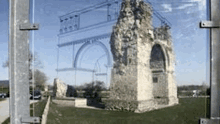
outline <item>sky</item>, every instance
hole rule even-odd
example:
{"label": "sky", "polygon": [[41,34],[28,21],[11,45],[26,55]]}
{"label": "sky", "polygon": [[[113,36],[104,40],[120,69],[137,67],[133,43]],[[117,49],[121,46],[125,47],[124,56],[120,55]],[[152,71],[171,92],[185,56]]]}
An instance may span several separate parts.
{"label": "sky", "polygon": [[[199,21],[207,20],[206,11],[206,0],[149,0],[153,6],[154,9],[162,15],[172,24],[171,29],[176,60],[175,74],[177,85],[200,85],[204,82],[207,82],[207,58],[208,52],[207,29],[199,29]],[[60,26],[60,22],[59,17],[67,13],[85,8],[105,1],[106,0],[36,0],[34,6],[34,14],[31,14],[32,20],[34,15],[34,22],[40,24],[40,30],[34,31],[34,36],[30,43],[30,49],[34,50],[38,54],[38,59],[42,62],[43,68],[39,68],[48,76],[48,84],[52,84],[55,77],[66,76],[66,80],[70,80],[68,84],[74,84],[78,85],[92,81],[93,77],[91,72],[71,71],[64,73],[57,73],[55,69],[57,69],[57,46],[59,38],[58,37]],[[103,50],[95,45],[84,51],[78,66],[86,68],[99,70],[99,72],[106,72],[106,67],[105,67],[107,60]],[[0,53],[0,65],[4,62],[8,59],[8,1],[4,0],[0,0]],[[86,24],[97,21],[101,19],[101,12],[95,10],[94,16],[88,15],[90,20],[82,18],[81,20]],[[64,66],[70,64],[72,61],[72,57],[71,53],[66,53],[66,55],[58,58],[66,61],[59,63],[59,66]],[[0,80],[8,80],[8,68],[0,67]],[[109,81],[106,82],[106,76],[95,76],[94,78],[105,81],[105,83],[109,83]],[[69,47],[66,47],[62,52],[68,51]],[[104,42],[109,42],[108,39]]]}

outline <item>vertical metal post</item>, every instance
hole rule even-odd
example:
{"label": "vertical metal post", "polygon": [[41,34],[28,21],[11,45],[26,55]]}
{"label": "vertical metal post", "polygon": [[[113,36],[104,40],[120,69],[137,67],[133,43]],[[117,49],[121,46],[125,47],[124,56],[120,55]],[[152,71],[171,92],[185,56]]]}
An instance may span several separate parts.
{"label": "vertical metal post", "polygon": [[79,30],[80,26],[80,14],[76,15],[75,16],[77,20],[76,19],[77,23],[77,30]]}
{"label": "vertical metal post", "polygon": [[58,73],[59,61],[59,47],[57,45],[57,79],[58,77]]}
{"label": "vertical metal post", "polygon": [[92,73],[92,82],[94,82],[94,70]]}
{"label": "vertical metal post", "polygon": [[73,61],[72,64],[73,69],[74,67],[75,55],[75,44],[73,44],[73,51],[72,52],[73,56],[72,54],[73,59],[71,60]]}
{"label": "vertical metal post", "polygon": [[[211,71],[211,78],[210,76],[211,82],[211,102],[210,107],[211,105],[210,117],[213,118],[219,118],[220,116],[220,79],[220,58],[220,29],[218,28],[211,28],[210,31],[210,43],[211,48],[210,52],[211,56],[211,68],[210,73]],[[210,17],[212,22],[216,22],[218,23],[220,22],[220,18],[219,14],[220,10],[220,0],[211,0],[211,4],[210,2],[211,8],[210,6],[211,10]]]}
{"label": "vertical metal post", "polygon": [[110,11],[109,13],[110,5],[112,4],[108,4],[107,7],[107,21],[110,21],[111,20]]}
{"label": "vertical metal post", "polygon": [[211,91],[210,110],[210,119],[201,119],[200,123],[205,124],[211,124],[209,123],[215,124],[219,124],[220,122],[220,74],[219,76],[220,68],[220,34],[220,18],[219,14],[220,10],[220,0],[209,0],[210,16],[210,21],[207,21],[201,22],[201,27],[204,28],[210,28],[210,70],[210,81]]}
{"label": "vertical metal post", "polygon": [[108,66],[106,66],[106,84],[108,87]]}
{"label": "vertical metal post", "polygon": [[30,116],[29,103],[30,105],[29,96],[29,63],[28,59],[29,53],[29,47],[28,34],[29,36],[28,30],[32,30],[39,26],[29,24],[29,0],[9,0],[9,33],[9,70],[10,92],[10,123],[13,124],[17,124],[33,122],[39,122],[39,118],[31,118]]}
{"label": "vertical metal post", "polygon": [[27,117],[30,115],[29,110],[29,101],[28,97],[29,93],[28,74],[28,54],[29,52],[28,47],[29,49],[28,40],[28,31],[23,31],[19,30],[19,25],[26,23],[29,23],[29,0],[10,0],[10,27],[9,34],[10,32],[9,39],[9,62],[10,62],[9,66],[10,94],[10,123],[13,124],[21,124],[21,118],[25,116]]}

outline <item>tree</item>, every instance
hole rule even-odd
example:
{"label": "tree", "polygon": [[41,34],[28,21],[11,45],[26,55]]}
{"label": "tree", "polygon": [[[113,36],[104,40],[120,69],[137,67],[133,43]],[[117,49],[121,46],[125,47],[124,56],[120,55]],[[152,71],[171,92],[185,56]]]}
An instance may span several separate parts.
{"label": "tree", "polygon": [[[29,79],[31,83],[32,79],[32,75],[33,77],[32,71],[34,68],[34,76],[35,74],[34,78],[35,78],[34,80],[37,88],[42,89],[43,89],[45,84],[47,80],[47,78],[45,74],[45,73],[42,72],[38,69],[43,68],[43,66],[41,62],[38,58],[40,57],[38,55],[35,51],[34,56],[30,50],[29,52],[29,61],[28,59],[29,63]],[[9,58],[7,61],[3,62],[2,67],[7,68],[5,67],[9,67]]]}
{"label": "tree", "polygon": [[98,97],[98,95],[101,91],[106,90],[106,88],[104,82],[100,81],[97,81],[93,82],[84,84],[83,89],[84,91],[85,89],[85,96],[94,97]]}
{"label": "tree", "polygon": [[[34,58],[33,59],[33,55],[31,51],[29,51],[29,68],[33,67],[36,68],[43,68],[43,66],[40,60],[38,59],[39,57],[36,51],[34,54]],[[9,67],[9,58],[7,61],[3,62],[2,67],[4,68]],[[34,66],[33,64],[34,61]]]}
{"label": "tree", "polygon": [[35,84],[37,89],[44,90],[44,88],[46,84],[46,82],[48,79],[45,73],[40,71],[40,70],[37,69],[33,72],[35,72],[34,79]]}

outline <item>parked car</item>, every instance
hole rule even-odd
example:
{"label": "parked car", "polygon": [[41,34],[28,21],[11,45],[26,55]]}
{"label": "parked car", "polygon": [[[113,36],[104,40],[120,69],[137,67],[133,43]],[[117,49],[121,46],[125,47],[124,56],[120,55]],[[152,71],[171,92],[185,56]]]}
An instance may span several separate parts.
{"label": "parked car", "polygon": [[31,99],[35,99],[33,100],[38,99],[40,100],[41,98],[41,92],[37,90],[35,92],[34,90],[34,95],[31,91],[30,98]]}
{"label": "parked car", "polygon": [[8,91],[6,95],[8,97],[10,97],[10,92]]}
{"label": "parked car", "polygon": [[7,97],[6,93],[0,93],[0,98],[6,98]]}

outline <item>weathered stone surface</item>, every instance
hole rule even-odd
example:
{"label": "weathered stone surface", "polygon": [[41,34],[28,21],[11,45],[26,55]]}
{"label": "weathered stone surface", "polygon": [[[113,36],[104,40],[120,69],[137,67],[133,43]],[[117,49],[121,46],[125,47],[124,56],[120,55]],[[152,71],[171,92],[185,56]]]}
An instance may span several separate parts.
{"label": "weathered stone surface", "polygon": [[55,78],[54,81],[54,89],[53,94],[54,92],[54,97],[58,98],[62,98],[66,97],[67,87],[67,85],[62,81],[57,78]]}
{"label": "weathered stone surface", "polygon": [[77,93],[74,87],[70,85],[65,84],[64,82],[57,78],[55,78],[54,81],[54,89],[53,94],[54,92],[54,97],[59,98],[72,97],[76,97],[77,95]]}
{"label": "weathered stone surface", "polygon": [[63,106],[74,107],[75,105],[75,100],[69,101],[71,100],[55,100],[55,99],[52,101],[58,105]]}
{"label": "weathered stone surface", "polygon": [[[114,65],[112,71],[111,85],[110,88],[111,92],[109,101],[111,101],[107,103],[108,108],[120,110],[127,109],[135,109],[134,112],[140,112],[152,110],[157,108],[157,104],[178,104],[177,91],[176,84],[174,76],[174,62],[175,58],[171,38],[170,28],[166,25],[153,29],[152,24],[152,9],[150,5],[145,3],[141,0],[123,0],[122,2],[120,14],[117,23],[113,28],[110,42],[112,55],[113,53]],[[132,103],[134,107],[129,108],[130,103]]]}
{"label": "weathered stone surface", "polygon": [[87,99],[85,98],[76,98],[75,101],[75,107],[83,107],[87,106]]}
{"label": "weathered stone surface", "polygon": [[[111,86],[111,88],[110,99],[114,99],[127,100],[137,100],[137,96],[133,94],[137,94],[137,68],[134,67],[136,66],[129,66],[125,68],[124,67],[126,73],[122,75],[118,74],[114,74],[116,73],[116,71],[114,68],[112,71],[112,82],[113,86]],[[131,73],[128,73],[129,72]]]}
{"label": "weathered stone surface", "polygon": [[64,98],[58,99],[60,98],[56,99],[53,99],[53,102],[61,106],[65,106],[80,107],[86,107],[87,105],[87,99],[85,98],[70,98],[66,97],[68,98]]}

